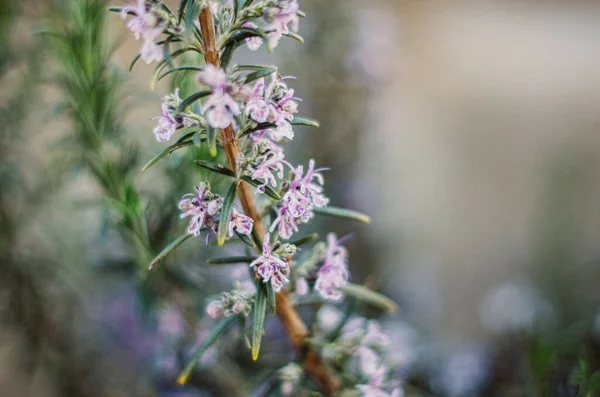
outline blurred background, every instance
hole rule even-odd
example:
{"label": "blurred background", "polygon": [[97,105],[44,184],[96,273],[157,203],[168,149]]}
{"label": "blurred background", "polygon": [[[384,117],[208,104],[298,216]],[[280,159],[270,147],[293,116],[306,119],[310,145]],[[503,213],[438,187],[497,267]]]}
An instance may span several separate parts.
{"label": "blurred background", "polygon": [[[600,77],[600,3],[593,1],[558,1],[300,0],[300,6],[308,15],[299,28],[306,44],[284,41],[273,55],[244,51],[238,62],[276,63],[285,74],[299,77],[292,84],[303,101],[299,113],[320,120],[321,129],[299,130],[287,150],[294,164],[313,158],[328,168],[326,190],[333,204],[365,211],[375,219],[369,227],[320,219],[311,227],[318,232],[355,233],[348,245],[353,282],[368,282],[400,303],[401,312],[381,320],[394,341],[392,358],[402,370],[408,396],[600,396],[600,287]],[[153,137],[151,117],[160,115],[159,99],[176,85],[185,90],[189,81],[162,82],[150,90],[153,68],[140,62],[131,73],[126,69],[139,48],[117,15],[105,12],[109,2],[3,0],[0,9],[0,396],[263,396],[251,385],[270,375],[265,368],[287,358],[277,355],[288,343],[276,319],[269,321],[271,339],[262,367],[252,364],[235,337],[219,358],[209,351],[187,389],[175,387],[173,380],[192,350],[214,324],[202,311],[207,298],[231,287],[231,269],[211,268],[202,262],[212,251],[199,239],[184,245],[142,284],[138,273],[164,246],[185,231],[185,221],[178,219],[177,200],[207,175],[188,165],[192,154],[175,156],[143,173],[140,167],[163,148]]]}

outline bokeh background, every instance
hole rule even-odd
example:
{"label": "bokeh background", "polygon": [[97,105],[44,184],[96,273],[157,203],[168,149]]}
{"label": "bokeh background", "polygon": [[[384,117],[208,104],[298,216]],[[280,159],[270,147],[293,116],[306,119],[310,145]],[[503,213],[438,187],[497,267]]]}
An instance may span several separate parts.
{"label": "bokeh background", "polygon": [[[354,232],[349,248],[354,282],[367,282],[400,303],[401,312],[381,319],[394,342],[393,358],[404,370],[408,396],[600,396],[600,2],[582,1],[300,0],[301,7],[309,17],[300,26],[305,45],[285,40],[274,54],[242,52],[240,61],[280,64],[280,70],[299,79],[292,84],[303,101],[300,114],[314,117],[321,122],[319,130],[299,130],[288,148],[293,163],[313,157],[327,167],[327,192],[336,205],[355,208],[374,216],[373,225],[360,226],[320,219],[312,228],[342,234]],[[250,386],[268,374],[250,361],[236,343],[208,353],[190,387],[181,390],[172,381],[185,360],[185,351],[202,339],[212,324],[203,313],[205,298],[230,288],[232,269],[208,268],[203,261],[212,251],[201,242],[187,244],[142,287],[138,278],[138,263],[152,257],[185,229],[177,217],[177,200],[206,175],[187,166],[185,155],[141,173],[141,165],[162,149],[153,136],[151,118],[160,113],[159,98],[172,89],[170,81],[149,87],[153,69],[141,63],[132,72],[126,71],[138,48],[116,13],[108,21],[99,40],[112,50],[106,71],[115,87],[107,93],[112,125],[96,132],[104,143],[95,146],[84,139],[87,123],[69,110],[70,103],[101,105],[64,80],[77,81],[74,59],[96,49],[77,41],[69,52],[38,31],[69,29],[78,1],[5,0],[0,4],[0,396],[245,396],[262,394]],[[97,157],[119,169],[117,174],[137,187],[139,210],[148,226],[147,244],[136,244],[114,203],[124,198],[89,168]],[[273,341],[264,356],[268,366],[288,344],[275,318],[269,324]]]}

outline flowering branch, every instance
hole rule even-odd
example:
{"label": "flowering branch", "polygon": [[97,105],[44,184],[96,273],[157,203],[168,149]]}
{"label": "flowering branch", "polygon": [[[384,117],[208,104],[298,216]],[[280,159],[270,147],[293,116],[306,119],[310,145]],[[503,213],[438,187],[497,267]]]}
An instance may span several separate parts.
{"label": "flowering branch", "polygon": [[[308,332],[306,326],[289,300],[286,292],[278,292],[276,298],[277,312],[287,332],[295,347],[300,351],[304,349]],[[220,68],[219,56],[215,42],[215,31],[212,11],[207,4],[200,12],[199,22],[204,42],[204,54],[206,63]],[[317,353],[309,350],[306,357],[306,369],[325,390],[329,396],[333,394],[339,389],[339,383],[331,374]],[[243,182],[238,185],[238,195],[245,212],[254,222],[254,230],[259,241],[264,240],[265,230],[256,208],[255,200],[248,183]],[[233,128],[229,126],[221,130],[222,141],[229,165],[234,172],[236,171],[236,160],[240,152],[234,135]]]}
{"label": "flowering branch", "polygon": [[[302,42],[302,38],[296,34],[302,13],[296,0],[233,0],[223,4],[208,0],[199,1],[183,0],[177,13],[173,13],[158,0],[138,0],[137,6],[114,8],[125,18],[132,16],[127,25],[137,38],[143,38],[144,43],[138,57],[149,63],[158,60],[155,81],[180,71],[197,71],[196,83],[208,87],[181,100],[178,90],[163,98],[162,113],[154,132],[158,142],[168,142],[179,130],[184,133],[175,143],[151,160],[145,170],[167,155],[187,147],[206,145],[213,159],[221,149],[227,156],[227,166],[201,159],[195,164],[218,175],[230,185],[225,196],[213,193],[208,182],[201,182],[194,193],[185,195],[178,204],[184,218],[188,219],[187,234],[174,241],[150,264],[150,269],[190,237],[206,233],[207,242],[211,235],[216,235],[219,245],[235,237],[257,250],[258,257],[209,258],[208,264],[245,263],[249,265],[255,292],[228,291],[208,305],[207,312],[212,318],[225,317],[206,341],[177,380],[184,385],[204,350],[229,326],[238,322],[225,320],[233,316],[243,319],[252,313],[253,323],[251,347],[253,360],[258,358],[262,339],[267,308],[278,314],[295,348],[303,355],[305,371],[327,395],[334,395],[343,388],[355,389],[359,385],[341,378],[345,371],[320,349],[325,342],[313,343],[323,336],[310,331],[299,315],[290,296],[295,300],[314,291],[323,301],[340,302],[347,295],[386,310],[394,310],[395,304],[373,291],[350,284],[346,250],[335,234],[329,234],[326,240],[299,255],[297,247],[315,240],[312,235],[284,244],[317,214],[368,223],[371,218],[358,212],[328,206],[329,200],[324,193],[324,168],[316,168],[314,160],[309,160],[308,167],[291,165],[285,158],[283,144],[294,139],[293,126],[300,125],[317,127],[317,122],[297,115],[300,100],[287,85],[288,77],[282,77],[273,66],[249,65],[230,65],[235,50],[245,44],[252,51],[264,45],[270,52],[285,35]],[[381,366],[375,348],[353,344],[348,349],[344,339],[333,344],[342,346],[345,359],[360,351],[369,363],[363,377],[365,390],[381,390],[387,380],[387,368]],[[283,393],[290,396],[300,381],[296,363],[279,374]],[[204,56],[205,66],[188,65],[176,66],[173,61],[187,51],[198,51]],[[236,198],[244,209],[243,213],[235,209]],[[182,47],[171,52],[170,43],[177,43]],[[167,39],[155,42],[162,33]],[[343,328],[349,317],[337,326]],[[162,54],[155,48],[163,45]]]}

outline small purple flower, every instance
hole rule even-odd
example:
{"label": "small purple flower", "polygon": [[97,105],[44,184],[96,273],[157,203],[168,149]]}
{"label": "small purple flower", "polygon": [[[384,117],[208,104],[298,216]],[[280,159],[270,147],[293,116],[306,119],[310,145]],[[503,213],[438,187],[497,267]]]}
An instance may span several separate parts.
{"label": "small purple flower", "polygon": [[307,282],[306,278],[297,278],[295,285],[295,291],[297,295],[303,296],[307,294],[308,294],[309,290],[308,282]]}
{"label": "small purple flower", "polygon": [[223,313],[223,308],[222,304],[220,300],[216,301],[214,301],[209,304],[206,309],[207,313],[211,318],[216,319],[220,317]]}
{"label": "small purple flower", "polygon": [[245,215],[240,213],[234,208],[232,211],[231,218],[229,225],[229,237],[232,237],[234,233],[234,228],[239,233],[246,235],[250,235],[252,231],[253,225],[253,220],[249,217]]}
{"label": "small purple flower", "polygon": [[[299,19],[298,14],[299,7],[296,0],[279,0],[274,6],[266,7],[263,11],[263,16],[267,24],[265,28],[269,42],[271,48],[275,48],[283,35],[291,31],[296,32],[298,31]],[[287,26],[291,23],[291,27]]]}
{"label": "small purple flower", "polygon": [[257,192],[264,193],[266,184],[277,188],[277,179],[275,173],[279,179],[283,178],[284,162],[284,154],[282,148],[267,140],[262,140],[255,144],[253,148],[253,152],[251,157],[244,161],[243,167],[253,180],[259,179],[264,181],[264,184],[257,187]]}
{"label": "small purple flower", "polygon": [[290,271],[288,263],[280,258],[279,256],[271,252],[270,241],[270,234],[268,233],[264,235],[263,246],[263,250],[262,255],[251,263],[250,266],[258,273],[265,283],[271,281],[274,291],[279,292],[284,284],[289,282],[288,278]]}
{"label": "small purple flower", "polygon": [[212,65],[207,65],[203,71],[199,73],[197,77],[198,81],[211,87],[212,93],[203,104],[202,110],[210,126],[214,128],[226,128],[234,122],[234,116],[241,114],[240,107],[229,93],[233,88],[228,86],[227,76],[223,70],[217,68]]}
{"label": "small purple flower", "polygon": [[179,95],[179,90],[177,87],[173,94],[161,98],[162,103],[161,107],[162,111],[162,115],[151,119],[154,120],[158,120],[158,124],[154,129],[154,133],[158,142],[165,142],[169,141],[177,129],[184,127],[189,127],[199,125],[199,120],[198,116],[192,113],[177,113],[177,110],[182,101]]}
{"label": "small purple flower", "polygon": [[[216,230],[218,224],[218,220],[217,216],[220,212],[223,202],[223,198],[210,192],[210,187],[207,183],[203,183],[196,188],[197,194],[185,194],[179,204],[179,208],[183,211],[181,218],[190,217],[189,226],[187,230],[191,234],[198,236],[203,228]],[[193,198],[185,198],[190,196]]]}
{"label": "small purple flower", "polygon": [[250,312],[255,298],[255,294],[253,284],[250,290],[243,287],[241,283],[236,282],[235,288],[230,292],[224,292],[219,300],[212,301],[207,307],[206,311],[209,316],[216,319],[222,316],[228,317],[242,313],[246,317]]}
{"label": "small purple flower", "polygon": [[403,390],[400,388],[396,388],[390,393],[386,392],[383,388],[383,383],[384,385],[387,370],[385,367],[381,367],[379,370],[375,371],[369,379],[369,383],[362,385],[356,385],[357,389],[361,392],[361,397],[403,397]]}
{"label": "small purple flower", "polygon": [[265,123],[272,118],[273,122],[276,117],[276,111],[273,105],[268,102],[265,98],[267,96],[265,82],[264,78],[260,78],[256,83],[251,93],[250,99],[247,103],[245,107],[244,113],[249,116],[258,123]]}
{"label": "small purple flower", "polygon": [[250,93],[250,97],[244,109],[244,113],[258,123],[270,123],[275,124],[275,128],[260,131],[253,136],[261,140],[267,132],[272,140],[278,142],[284,138],[293,139],[294,133],[290,122],[298,111],[297,101],[300,99],[294,97],[294,90],[287,87],[282,78],[274,74],[271,83],[267,87],[263,78],[259,79]]}
{"label": "small purple flower", "polygon": [[315,206],[320,207],[327,205],[330,200],[322,194],[324,181],[321,171],[326,169],[314,169],[314,160],[309,160],[309,167],[305,176],[302,176],[304,167],[300,166],[293,170],[294,178],[287,191],[283,196],[278,216],[270,228],[272,232],[277,225],[279,227],[278,231],[280,236],[285,239],[289,239],[293,233],[298,230],[298,224],[308,222],[314,215],[313,209]]}
{"label": "small purple flower", "polygon": [[[259,49],[262,45],[262,40],[258,37],[251,37],[246,39],[246,43],[247,45],[250,50],[255,51]],[[242,27],[247,28],[258,30],[258,26],[252,22],[248,21],[243,24]]]}
{"label": "small purple flower", "polygon": [[138,0],[136,5],[126,5],[122,10],[121,15],[122,19],[126,19],[128,14],[132,14],[133,18],[128,21],[127,26],[133,34],[136,40],[142,38],[144,42],[141,49],[141,58],[148,64],[154,61],[161,61],[163,57],[163,52],[160,47],[154,42],[164,31],[168,24],[167,18],[163,15],[161,10],[148,3],[144,0]]}
{"label": "small purple flower", "polygon": [[344,286],[348,283],[349,275],[347,267],[347,250],[339,244],[335,234],[331,233],[327,237],[327,250],[324,263],[318,272],[315,288],[323,298],[335,301],[339,301],[343,296],[339,288]]}

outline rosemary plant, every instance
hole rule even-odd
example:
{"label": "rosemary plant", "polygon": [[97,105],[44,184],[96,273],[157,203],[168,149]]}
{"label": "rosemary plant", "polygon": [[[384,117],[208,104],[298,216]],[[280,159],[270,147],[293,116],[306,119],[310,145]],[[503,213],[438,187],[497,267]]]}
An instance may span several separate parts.
{"label": "rosemary plant", "polygon": [[[308,326],[299,315],[297,306],[307,299],[341,304],[348,297],[392,312],[397,307],[391,300],[363,286],[351,283],[347,265],[348,255],[344,245],[345,239],[329,233],[324,241],[315,243],[317,235],[300,236],[303,226],[317,214],[368,223],[371,218],[356,211],[330,206],[324,189],[326,168],[317,168],[313,159],[306,166],[290,164],[286,159],[283,144],[293,142],[295,125],[318,127],[317,121],[298,115],[299,101],[290,85],[292,78],[281,75],[276,66],[235,64],[234,52],[244,45],[254,51],[264,46],[270,53],[284,36],[303,42],[297,33],[301,18],[305,17],[296,0],[235,0],[223,3],[211,0],[183,0],[174,12],[159,0],[139,0],[110,10],[119,12],[136,39],[141,39],[142,45],[131,66],[140,60],[157,64],[152,84],[172,74],[196,72],[197,91],[181,99],[179,88],[162,98],[162,114],[156,118],[155,139],[169,145],[146,164],[144,171],[174,152],[200,146],[208,149],[214,161],[197,160],[189,167],[201,167],[220,176],[228,187],[224,195],[215,193],[208,182],[202,180],[192,193],[185,195],[180,202],[181,217],[188,221],[187,230],[160,253],[148,266],[152,269],[184,241],[201,235],[208,242],[212,237],[221,245],[235,239],[247,245],[250,254],[242,257],[221,257],[209,259],[207,264],[240,264],[248,266],[252,290],[237,288],[208,303],[207,313],[219,321],[178,378],[179,385],[186,383],[201,356],[227,329],[252,316],[251,357],[257,361],[263,339],[267,311],[278,315],[299,355],[297,363],[290,363],[278,372],[282,394],[299,395],[302,391],[315,386],[328,396],[347,393],[374,396],[398,396],[401,391],[385,361],[385,348],[389,340],[374,320],[368,321],[350,310],[331,328],[317,322]],[[204,62],[192,63],[182,54],[199,53]],[[227,164],[217,162],[218,153],[226,154]],[[303,382],[305,373],[314,383]]]}

